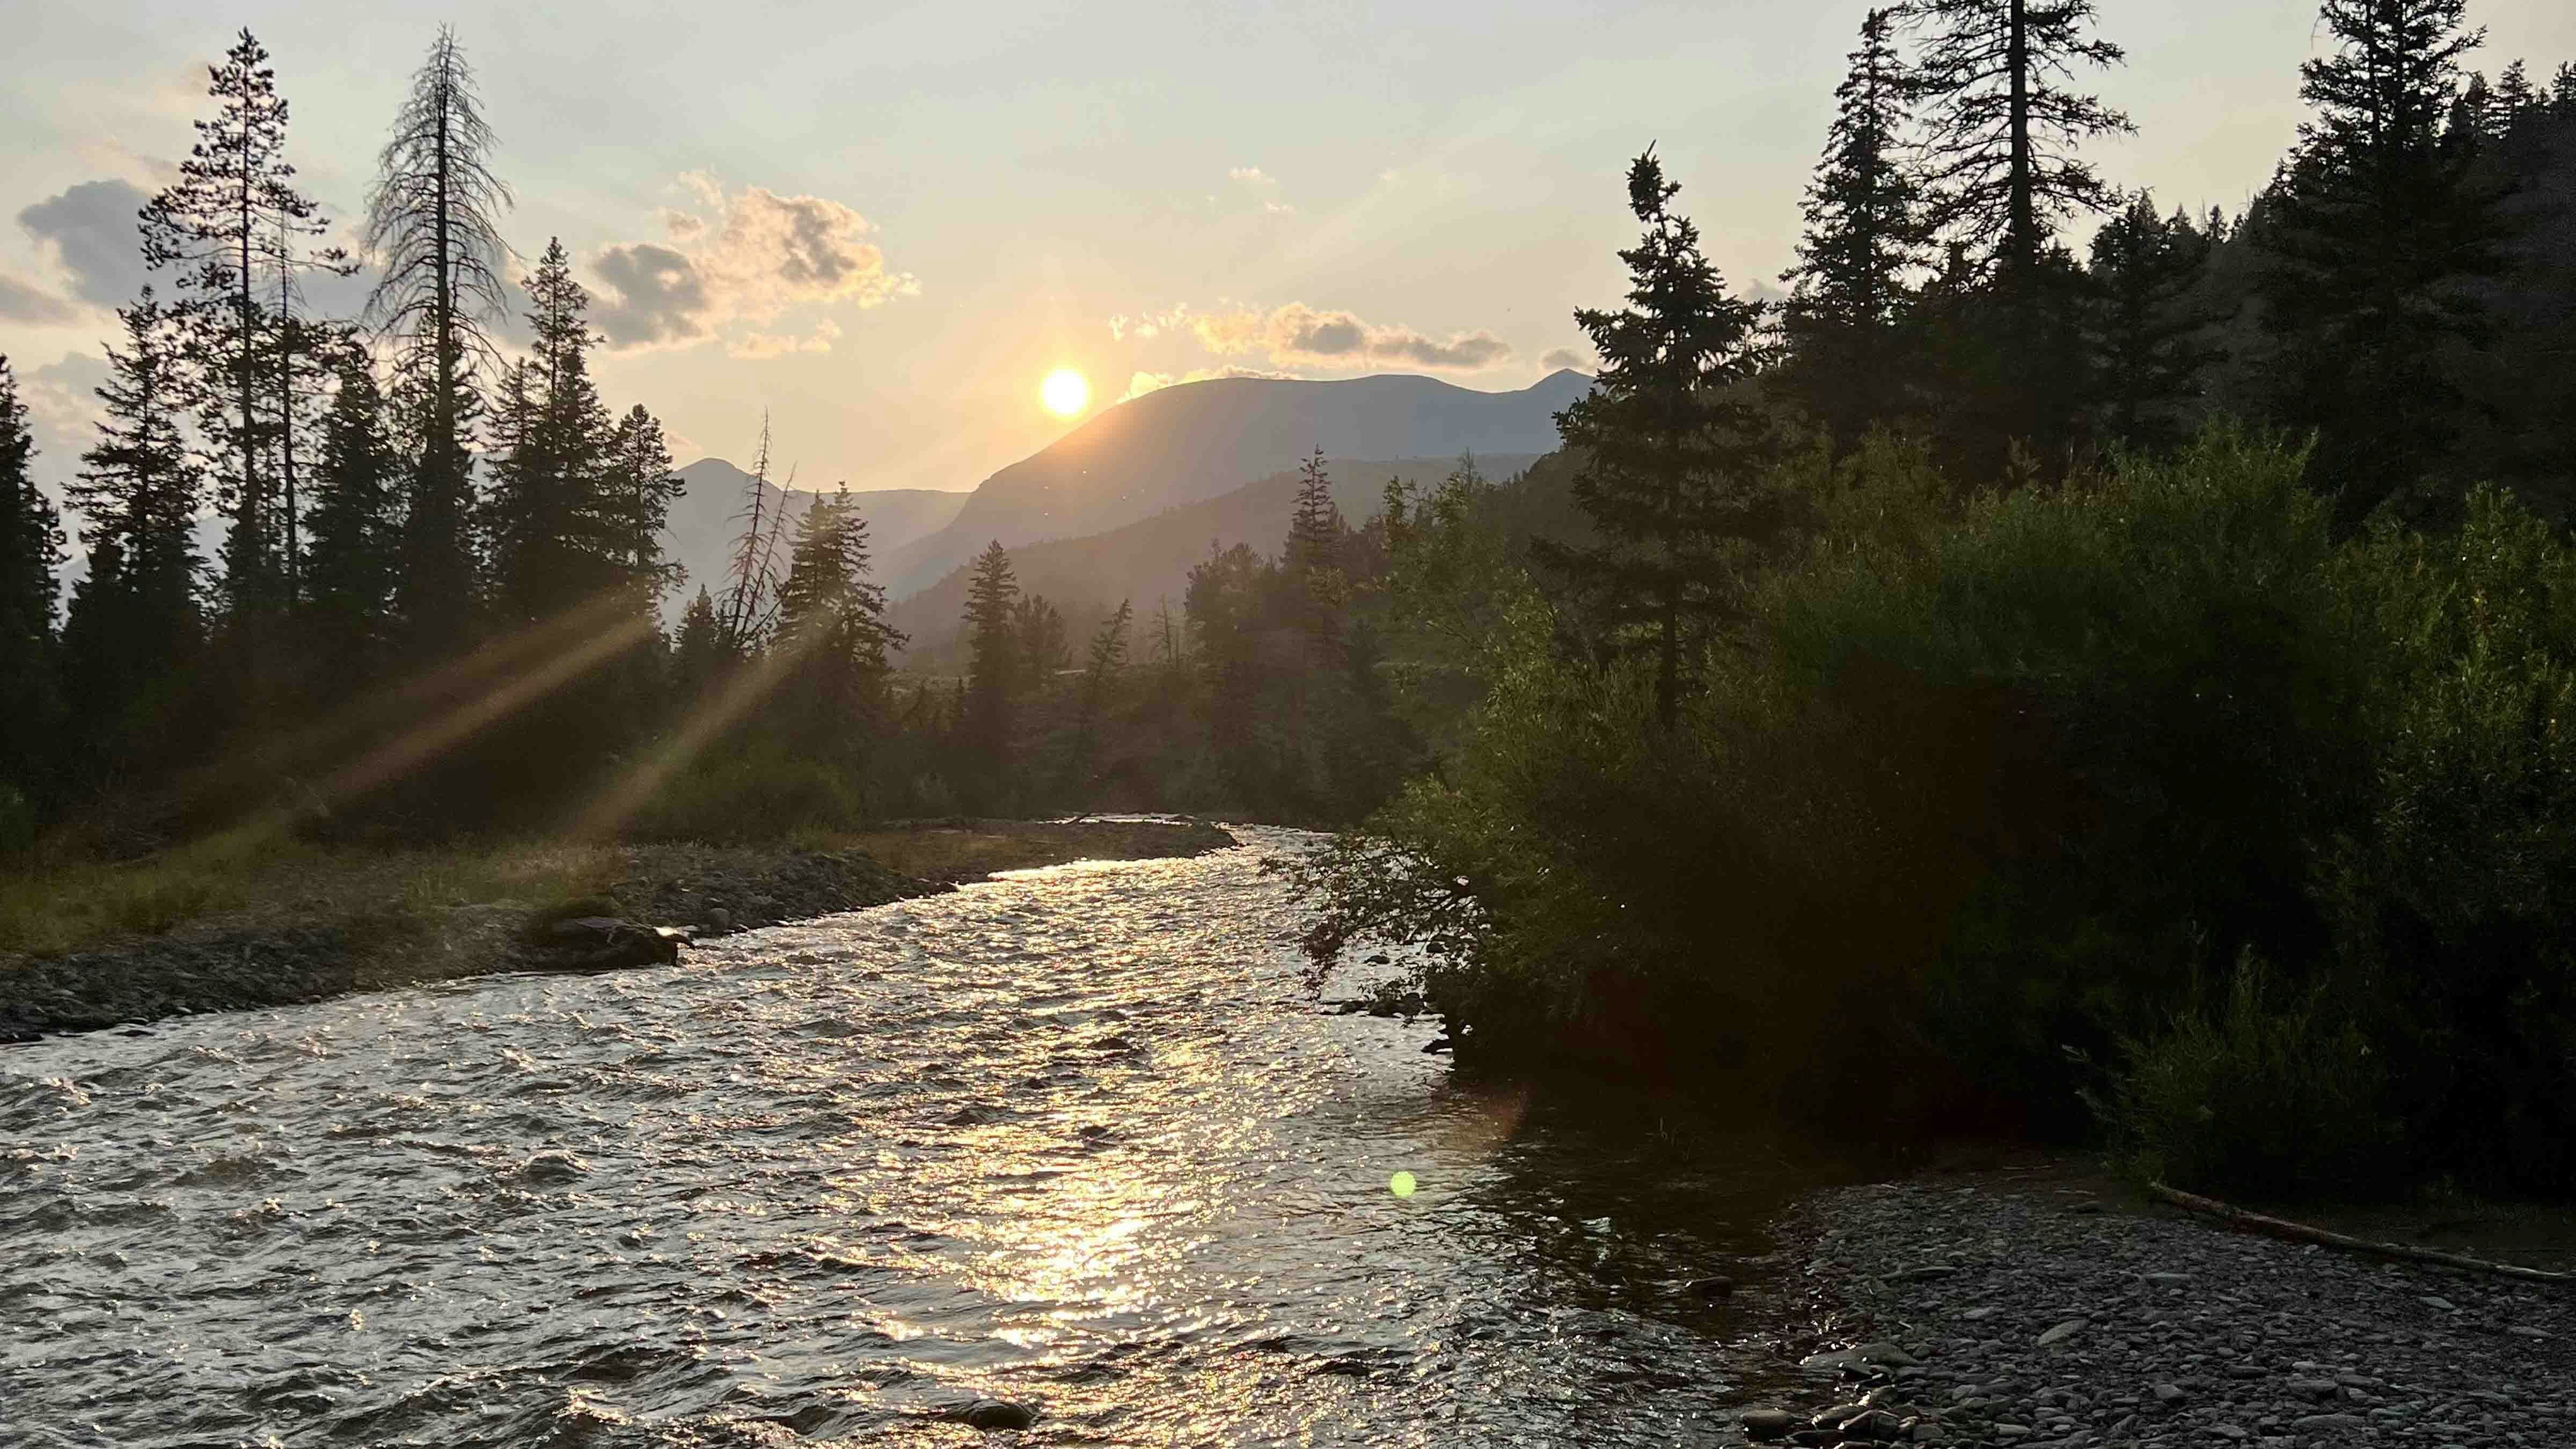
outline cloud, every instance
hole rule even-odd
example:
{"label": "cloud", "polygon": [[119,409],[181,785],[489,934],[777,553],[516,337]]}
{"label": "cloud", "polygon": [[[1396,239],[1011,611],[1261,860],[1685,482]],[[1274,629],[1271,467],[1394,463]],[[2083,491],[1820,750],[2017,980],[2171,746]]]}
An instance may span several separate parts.
{"label": "cloud", "polygon": [[20,281],[4,273],[0,273],[0,319],[40,325],[72,321],[78,314],[72,306],[44,290]]}
{"label": "cloud", "polygon": [[20,225],[71,280],[74,297],[102,308],[130,302],[145,278],[136,215],[149,198],[126,180],[112,178],[80,183],[55,196],[23,208],[16,217]]}
{"label": "cloud", "polygon": [[[686,173],[680,182],[713,216],[665,209],[660,213],[672,244],[641,242],[612,245],[592,258],[592,271],[607,288],[596,317],[611,346],[690,345],[739,322],[767,324],[792,309],[848,304],[866,308],[919,291],[913,276],[887,271],[881,250],[868,239],[875,225],[847,205],[815,196],[781,196],[756,186],[729,193],[703,173]],[[781,338],[753,333],[734,344],[750,356],[827,349],[838,328],[783,346]]]}
{"label": "cloud", "polygon": [[592,271],[609,289],[593,314],[602,333],[613,346],[642,346],[696,341],[709,333],[707,318],[712,309],[706,282],[690,255],[653,243],[613,245],[592,259]]}
{"label": "cloud", "polygon": [[1510,357],[1511,346],[1489,332],[1454,333],[1442,340],[1408,327],[1370,323],[1346,311],[1320,311],[1300,303],[1289,303],[1265,313],[1242,311],[1196,317],[1190,327],[1203,345],[1220,355],[1266,351],[1273,362],[1333,365],[1396,364],[1439,370],[1475,371],[1492,366]]}
{"label": "cloud", "polygon": [[842,328],[828,317],[818,322],[812,334],[802,338],[753,332],[727,345],[727,355],[740,359],[759,360],[795,353],[824,353],[830,351],[832,342],[842,335]]}
{"label": "cloud", "polygon": [[1122,340],[1131,337],[1144,340],[1153,339],[1168,331],[1178,331],[1191,314],[1185,303],[1158,313],[1148,313],[1132,317],[1122,314],[1111,317],[1108,324],[1113,339]]}
{"label": "cloud", "polygon": [[1262,208],[1264,212],[1272,214],[1293,213],[1297,208],[1277,198],[1280,182],[1257,166],[1229,168],[1228,175],[1232,181],[1255,192],[1264,194]]}
{"label": "cloud", "polygon": [[19,371],[21,395],[38,455],[33,468],[39,482],[58,503],[63,499],[62,485],[77,474],[83,465],[78,454],[92,445],[100,409],[95,390],[111,376],[104,358],[76,352],[66,354],[57,362]]}
{"label": "cloud", "polygon": [[1587,372],[1595,364],[1594,359],[1586,354],[1567,348],[1557,348],[1544,353],[1540,360],[1541,367],[1549,372],[1570,369]]}

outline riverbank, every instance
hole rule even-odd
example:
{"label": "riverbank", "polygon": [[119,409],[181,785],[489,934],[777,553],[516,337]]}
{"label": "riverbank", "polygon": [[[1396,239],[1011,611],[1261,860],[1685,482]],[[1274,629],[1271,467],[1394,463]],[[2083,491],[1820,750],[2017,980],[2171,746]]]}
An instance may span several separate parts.
{"label": "riverbank", "polygon": [[365,849],[282,841],[220,841],[140,862],[75,866],[0,882],[0,1042],[203,1012],[267,1006],[496,971],[601,968],[669,957],[680,938],[697,939],[931,894],[1000,872],[1078,860],[1193,856],[1236,844],[1230,833],[1198,823],[936,821],[773,846],[526,842],[458,849]]}
{"label": "riverbank", "polygon": [[2370,1258],[2244,1234],[2144,1205],[2101,1181],[2047,1172],[1925,1179],[1828,1191],[1801,1204],[1781,1227],[1792,1270],[1784,1291],[1808,1295],[1816,1338],[1790,1392],[1743,1414],[1741,1438],[1815,1444],[1894,1441],[2065,1449],[2152,1446],[2537,1445],[2576,1442],[2576,1296],[2567,1287]]}

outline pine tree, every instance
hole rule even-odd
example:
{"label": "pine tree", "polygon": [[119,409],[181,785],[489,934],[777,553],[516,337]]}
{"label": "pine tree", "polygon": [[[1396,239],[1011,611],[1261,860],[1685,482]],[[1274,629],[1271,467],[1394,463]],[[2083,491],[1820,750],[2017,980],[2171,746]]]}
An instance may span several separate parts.
{"label": "pine tree", "polygon": [[323,698],[343,698],[388,672],[397,650],[394,608],[399,582],[403,466],[387,426],[386,405],[374,375],[361,358],[345,359],[325,427],[312,506],[304,626],[310,672]]}
{"label": "pine tree", "polygon": [[1042,595],[1024,594],[1014,612],[1015,651],[1024,694],[1032,697],[1046,693],[1059,673],[1070,667],[1071,657],[1064,617],[1054,604]]}
{"label": "pine tree", "polygon": [[193,527],[205,481],[188,447],[183,422],[186,394],[176,329],[148,287],[136,304],[119,310],[127,346],[106,349],[111,377],[98,391],[103,411],[96,443],[81,456],[86,467],[67,491],[70,504],[83,516],[80,536],[88,555],[88,573],[76,587],[64,631],[66,693],[88,736],[84,752],[92,769],[168,764],[174,739],[194,736],[197,724],[177,718],[176,707],[204,635],[198,589],[203,565],[195,550]]}
{"label": "pine tree", "polygon": [[180,327],[196,382],[192,398],[230,524],[224,546],[224,596],[250,652],[246,661],[254,691],[264,666],[261,619],[282,607],[288,598],[293,517],[287,486],[297,353],[305,342],[290,326],[296,275],[314,267],[346,271],[345,258],[335,249],[307,249],[303,241],[327,234],[329,223],[293,185],[294,168],[283,159],[288,111],[264,47],[245,29],[220,66],[210,67],[208,94],[221,104],[215,119],[195,122],[198,138],[175,183],[155,196],[141,214],[145,261],[151,269],[178,268],[170,314]]}
{"label": "pine tree", "polygon": [[1926,313],[1945,332],[1926,341],[1948,365],[1936,378],[1932,409],[1942,420],[1941,454],[1956,466],[1989,475],[2011,454],[2042,458],[2052,473],[2068,466],[2090,390],[2079,318],[2083,280],[2073,258],[2054,237],[2058,222],[2081,213],[2109,211],[2119,200],[2077,152],[2084,140],[2133,129],[2125,116],[2070,85],[2078,67],[2104,68],[2123,59],[2121,48],[2091,36],[2093,0],[1922,0],[1907,13],[1922,38],[1908,88],[1920,105],[1920,165],[1930,225],[1952,243],[1976,282]]}
{"label": "pine tree", "polygon": [[540,623],[597,600],[627,582],[629,571],[610,466],[611,422],[588,373],[587,358],[595,340],[586,323],[587,294],[571,276],[568,254],[559,239],[552,241],[526,285],[534,340],[530,356],[514,364],[504,376],[485,513],[493,607],[504,630]]}
{"label": "pine tree", "polygon": [[970,576],[965,616],[970,654],[961,729],[971,762],[988,775],[997,775],[1008,766],[1022,676],[1017,624],[1020,592],[1007,551],[996,539],[975,559]]}
{"label": "pine tree", "polygon": [[1077,715],[1066,773],[1076,786],[1087,782],[1096,769],[1101,726],[1109,710],[1111,694],[1126,666],[1133,612],[1131,601],[1125,599],[1095,633],[1089,645],[1079,692]]}
{"label": "pine tree", "polygon": [[2318,109],[2272,187],[2261,243],[2273,262],[2264,286],[2268,324],[2284,352],[2278,408],[2282,420],[2323,433],[2312,474],[2340,493],[2348,510],[2362,511],[2431,468],[2458,430],[2463,398],[2446,364],[2446,350],[2478,341],[2486,329],[2469,280],[2499,271],[2504,228],[2498,192],[2477,182],[2475,136],[2445,125],[2461,88],[2460,58],[2480,43],[2484,32],[2463,29],[2464,0],[2325,0],[2320,16],[2335,42],[2333,54],[2303,63],[2301,96]]}
{"label": "pine tree", "polygon": [[0,797],[17,791],[18,805],[0,799],[0,832],[8,828],[7,816],[51,795],[62,715],[56,639],[58,569],[64,558],[64,537],[59,512],[34,479],[31,465],[36,453],[14,372],[6,356],[0,356],[0,699],[9,702],[0,708]]}
{"label": "pine tree", "polygon": [[1906,275],[1923,267],[1929,235],[1919,190],[1901,160],[1902,131],[1908,118],[1905,74],[1892,42],[1896,10],[1869,10],[1845,78],[1836,91],[1838,106],[1822,160],[1806,194],[1799,263],[1781,277],[1794,288],[1781,313],[1791,357],[1783,380],[1844,449],[1853,446],[1869,426],[1895,419],[1906,407],[1902,317],[1909,295]]}
{"label": "pine tree", "polygon": [[781,589],[781,631],[791,664],[785,686],[789,712],[799,721],[807,750],[846,754],[881,730],[884,685],[891,651],[905,644],[905,635],[886,624],[883,587],[871,579],[866,522],[844,483],[832,499],[818,499],[799,519],[788,575]]}
{"label": "pine tree", "polygon": [[1318,447],[1300,465],[1300,481],[1286,546],[1286,563],[1300,579],[1339,568],[1341,547],[1348,528],[1333,498],[1322,449]]}
{"label": "pine tree", "polygon": [[406,481],[398,610],[412,649],[430,658],[445,657],[467,642],[476,606],[478,563],[471,534],[474,506],[471,441],[481,409],[480,375],[500,357],[492,333],[509,310],[502,276],[508,250],[498,231],[497,216],[513,204],[512,194],[489,167],[495,136],[482,117],[472,74],[450,29],[443,25],[396,118],[369,201],[364,245],[385,269],[368,302],[366,314],[393,349],[394,391],[405,417],[410,466]]}
{"label": "pine tree", "polygon": [[2075,152],[2085,139],[2133,130],[2125,115],[2064,84],[2077,66],[2108,67],[2124,59],[2121,48],[2087,35],[2095,15],[2092,0],[1919,0],[1907,13],[1924,38],[1908,88],[1924,106],[1922,150],[1932,223],[1992,263],[2009,293],[2043,260],[2056,222],[2078,213],[2109,211],[2118,198]]}
{"label": "pine tree", "polygon": [[2103,434],[2132,447],[2162,449],[2180,442],[2214,350],[2198,338],[2206,322],[2193,305],[2193,293],[2211,254],[2214,240],[2180,211],[2160,218],[2150,194],[2142,191],[2095,234],[2090,247],[2090,326]]}
{"label": "pine tree", "polygon": [[1641,630],[1653,644],[1659,717],[1673,723],[1683,683],[1683,654],[1706,625],[1728,611],[1736,547],[1769,531],[1773,503],[1762,478],[1775,447],[1768,422],[1742,391],[1758,363],[1759,304],[1735,299],[1701,251],[1696,227],[1669,206],[1679,186],[1666,182],[1650,148],[1629,168],[1630,209],[1646,229],[1638,245],[1619,253],[1631,272],[1627,310],[1582,310],[1575,315],[1602,361],[1594,390],[1557,415],[1561,437],[1585,460],[1572,489],[1603,541],[1590,548],[1549,547],[1544,556],[1577,580],[1600,589],[1617,626]]}
{"label": "pine tree", "polygon": [[737,660],[729,651],[710,591],[702,585],[696,596],[684,610],[671,653],[674,695],[683,703],[696,699]]}

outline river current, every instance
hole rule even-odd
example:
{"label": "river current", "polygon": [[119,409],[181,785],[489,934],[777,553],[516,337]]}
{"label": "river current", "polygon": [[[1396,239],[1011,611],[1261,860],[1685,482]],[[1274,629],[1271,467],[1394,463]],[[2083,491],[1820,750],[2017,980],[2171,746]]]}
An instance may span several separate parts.
{"label": "river current", "polygon": [[[1715,1431],[1757,1363],[1742,1299],[1709,1299],[1688,1285],[1710,1275],[1759,1276],[1765,1218],[1819,1173],[1769,1139],[1666,1118],[1652,1105],[1454,1078],[1431,1024],[1326,1014],[1299,984],[1299,906],[1259,862],[1312,838],[1243,828],[1245,847],[1191,860],[1083,864],[1017,873],[946,895],[709,942],[671,968],[595,977],[497,976],[0,1049],[0,1444],[53,1446],[1051,1444],[1688,1444]],[[985,1436],[953,1416],[982,1396],[1036,1406],[1034,1428]]]}

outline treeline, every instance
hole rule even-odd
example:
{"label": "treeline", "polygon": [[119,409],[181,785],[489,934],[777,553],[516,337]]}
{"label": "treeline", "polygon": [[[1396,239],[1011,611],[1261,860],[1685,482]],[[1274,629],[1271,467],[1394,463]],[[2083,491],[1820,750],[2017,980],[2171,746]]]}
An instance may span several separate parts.
{"label": "treeline", "polygon": [[[640,406],[616,414],[591,382],[587,300],[558,241],[513,290],[497,218],[513,198],[496,176],[470,70],[452,35],[442,31],[393,120],[362,227],[373,286],[357,316],[323,316],[306,298],[309,280],[356,273],[358,260],[320,244],[333,222],[297,187],[287,148],[288,109],[263,46],[246,30],[208,78],[212,113],[174,181],[138,216],[138,245],[154,281],[120,313],[96,437],[67,493],[88,565],[57,615],[66,528],[34,481],[24,402],[0,360],[0,715],[0,844],[23,843],[41,823],[73,814],[104,837],[130,830],[137,846],[281,804],[315,821],[344,816],[426,831],[529,818],[616,763],[652,730],[673,690],[656,609],[675,574],[658,540],[677,482],[659,422]],[[531,334],[514,356],[499,334],[514,301]],[[216,557],[199,552],[198,519],[210,509],[222,522]]]}
{"label": "treeline", "polygon": [[[1078,639],[1061,607],[1020,587],[1008,551],[996,540],[973,562],[962,621],[966,666],[956,677],[895,670],[889,661],[906,641],[885,623],[883,593],[868,580],[864,525],[845,501],[825,500],[797,521],[794,545],[768,496],[766,444],[746,488],[741,530],[723,593],[703,588],[683,614],[672,656],[685,695],[684,755],[633,824],[651,833],[713,838],[845,825],[883,816],[1118,810],[1194,810],[1314,824],[1353,821],[1386,798],[1423,756],[1389,689],[1379,636],[1389,523],[1384,515],[1355,529],[1337,508],[1320,451],[1303,465],[1296,512],[1275,558],[1238,543],[1192,567],[1181,601],[1158,600],[1150,616],[1124,601]],[[1403,488],[1390,486],[1401,519]]]}
{"label": "treeline", "polygon": [[[2576,477],[2567,198],[2576,169],[2576,77],[2477,79],[2460,0],[2327,0],[2300,142],[2244,217],[2201,222],[2113,192],[2082,159],[2082,142],[2126,125],[2068,78],[2119,59],[2082,1],[1928,0],[1868,16],[1809,203],[1794,292],[1775,320],[1726,289],[1651,153],[1631,168],[1628,305],[1578,314],[1602,360],[1598,389],[1560,418],[1568,450],[1502,487],[1459,481],[1393,531],[1384,589],[1396,675],[1420,703],[1433,765],[1308,871],[1328,909],[1308,944],[1323,962],[1360,939],[1424,945],[1419,984],[1457,1032],[1461,1059],[1570,1058],[1756,1092],[1831,1118],[1909,1128],[1973,1122],[2105,1135],[2143,1172],[2252,1191],[2374,1193],[2436,1178],[2524,1191],[2576,1192],[2576,785],[2576,558],[2562,527]],[[2079,259],[2058,228],[2088,210],[2109,217]]]}

